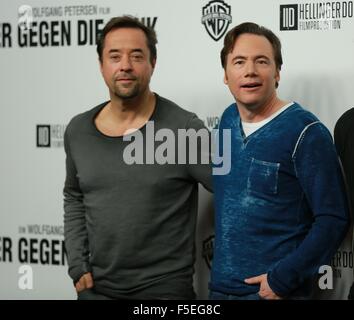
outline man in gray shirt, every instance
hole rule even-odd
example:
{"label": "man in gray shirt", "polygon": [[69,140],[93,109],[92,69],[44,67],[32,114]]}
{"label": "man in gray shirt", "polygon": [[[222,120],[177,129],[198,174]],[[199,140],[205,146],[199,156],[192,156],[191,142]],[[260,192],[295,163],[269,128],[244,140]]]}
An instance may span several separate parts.
{"label": "man in gray shirt", "polygon": [[[156,33],[132,17],[124,16],[111,19],[103,29],[97,44],[101,72],[109,90],[110,100],[74,117],[67,127],[64,140],[66,156],[66,179],[64,189],[64,219],[65,241],[69,267],[69,274],[73,280],[80,299],[191,299],[195,297],[192,283],[195,255],[195,234],[198,198],[198,182],[202,183],[207,189],[211,190],[211,168],[209,163],[199,161],[178,163],[174,161],[151,162],[151,156],[157,153],[163,141],[151,141],[151,127],[156,131],[169,129],[176,137],[181,129],[207,130],[196,115],[181,108],[174,103],[150,91],[149,84],[156,61]],[[137,131],[146,143],[129,154],[132,137],[137,140]],[[164,151],[176,151],[175,157],[167,156],[171,161],[178,158],[179,147],[173,144]],[[198,152],[203,153],[202,144],[198,144]]]}

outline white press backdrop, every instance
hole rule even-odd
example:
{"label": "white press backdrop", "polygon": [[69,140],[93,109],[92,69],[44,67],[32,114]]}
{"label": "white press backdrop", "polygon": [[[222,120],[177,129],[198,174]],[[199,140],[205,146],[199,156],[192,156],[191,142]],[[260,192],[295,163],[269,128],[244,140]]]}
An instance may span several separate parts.
{"label": "white press backdrop", "polygon": [[[63,224],[62,191],[65,173],[62,136],[65,126],[74,115],[89,109],[108,98],[108,93],[99,71],[95,45],[89,41],[94,37],[94,26],[102,27],[113,15],[132,14],[153,23],[158,36],[158,60],[151,87],[154,91],[174,101],[184,108],[196,112],[209,128],[214,126],[222,112],[234,100],[222,81],[223,72],[218,59],[223,40],[214,41],[201,21],[203,7],[209,4],[210,0],[173,0],[87,1],[61,0],[36,1],[4,0],[0,4],[0,104],[1,108],[0,129],[1,153],[0,162],[0,299],[76,299],[72,284],[68,276],[62,249],[62,228]],[[232,21],[228,28],[245,21],[253,21],[272,29],[282,40],[284,61],[278,93],[281,98],[298,102],[317,115],[332,132],[336,121],[343,112],[354,106],[354,32],[353,1],[336,1],[331,16],[318,21],[321,30],[303,30],[317,24],[313,7],[322,2],[315,0],[302,1],[258,0],[214,0],[230,6]],[[206,298],[213,230],[212,223],[212,196],[201,189],[197,241],[197,256],[195,286],[199,298]],[[340,248],[334,261],[335,289],[319,291],[319,298],[345,298],[353,278],[353,257],[350,233],[345,244]],[[281,5],[302,5],[303,14],[297,16],[298,30],[281,30],[286,12]],[[19,7],[24,4],[32,6],[33,16],[32,34],[18,33]],[[20,265],[29,265],[33,272],[32,289],[22,289],[28,284],[30,269],[21,270]],[[93,6],[93,11],[83,12],[71,6]],[[336,23],[324,24],[324,20]]]}

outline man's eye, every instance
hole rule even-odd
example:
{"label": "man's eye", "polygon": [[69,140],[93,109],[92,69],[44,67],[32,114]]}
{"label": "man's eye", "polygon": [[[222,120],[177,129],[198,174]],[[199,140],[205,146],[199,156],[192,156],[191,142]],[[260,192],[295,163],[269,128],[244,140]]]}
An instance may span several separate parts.
{"label": "man's eye", "polygon": [[268,61],[266,60],[258,60],[258,63],[263,64],[268,64]]}
{"label": "man's eye", "polygon": [[118,61],[120,58],[120,56],[116,55],[112,56],[110,56],[110,59],[114,61]]}
{"label": "man's eye", "polygon": [[143,58],[143,56],[141,55],[133,55],[132,58],[134,61],[141,61]]}
{"label": "man's eye", "polygon": [[233,63],[236,65],[239,65],[243,64],[244,61],[242,60],[237,60]]}

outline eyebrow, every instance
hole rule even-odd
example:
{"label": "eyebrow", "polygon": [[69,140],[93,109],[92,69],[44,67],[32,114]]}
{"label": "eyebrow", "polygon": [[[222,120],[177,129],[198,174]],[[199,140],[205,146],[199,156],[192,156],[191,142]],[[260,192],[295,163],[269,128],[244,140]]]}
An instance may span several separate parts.
{"label": "eyebrow", "polygon": [[[118,53],[122,51],[119,49],[110,49],[108,53],[110,54],[111,53]],[[143,53],[143,50],[138,48],[131,50],[131,53],[136,53],[134,52]]]}
{"label": "eyebrow", "polygon": [[[246,60],[247,58],[247,57],[240,55],[238,55],[234,57],[233,56],[232,61],[234,61],[238,59]],[[254,57],[256,59],[254,60],[260,59],[262,58],[270,61],[270,58],[264,55],[258,55]]]}

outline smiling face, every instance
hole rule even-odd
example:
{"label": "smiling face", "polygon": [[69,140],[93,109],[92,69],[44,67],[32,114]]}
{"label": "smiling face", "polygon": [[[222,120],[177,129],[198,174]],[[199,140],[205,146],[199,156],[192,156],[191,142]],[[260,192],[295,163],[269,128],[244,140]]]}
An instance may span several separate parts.
{"label": "smiling face", "polygon": [[123,100],[130,99],[143,95],[149,88],[149,83],[155,66],[150,61],[150,52],[147,43],[146,36],[142,30],[133,28],[120,28],[110,31],[106,36],[104,42],[104,46],[102,55],[101,72],[108,87],[111,95]]}
{"label": "smiling face", "polygon": [[239,107],[245,108],[249,110],[254,110],[265,107],[270,100],[276,95],[276,83],[280,80],[280,75],[275,62],[273,49],[271,44],[266,37],[247,33],[239,35],[235,42],[232,50],[227,56],[224,80],[225,84],[227,84]]}

